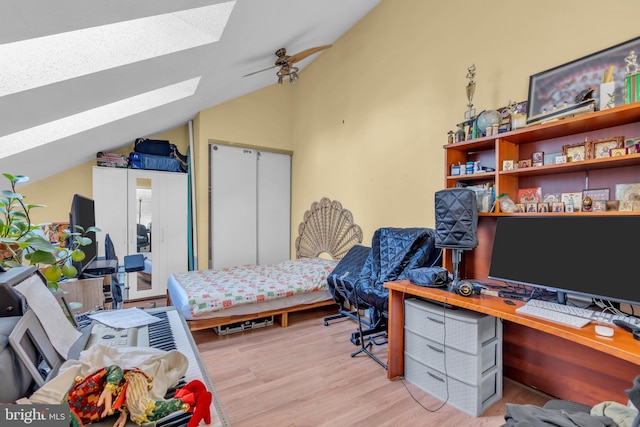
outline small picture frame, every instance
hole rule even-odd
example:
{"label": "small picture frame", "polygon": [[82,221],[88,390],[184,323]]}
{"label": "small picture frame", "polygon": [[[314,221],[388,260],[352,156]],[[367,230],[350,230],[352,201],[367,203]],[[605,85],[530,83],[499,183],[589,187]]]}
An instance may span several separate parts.
{"label": "small picture frame", "polygon": [[526,204],[532,203],[536,204],[541,202],[542,196],[542,191],[541,187],[536,187],[532,188],[522,188],[518,190],[518,198],[516,202]]}
{"label": "small picture frame", "polygon": [[592,207],[592,212],[603,212],[607,210],[607,205],[606,207],[607,201],[605,200],[593,200]]}
{"label": "small picture frame", "polygon": [[583,193],[583,198],[590,197],[592,201],[604,201],[609,200],[610,188],[600,188],[598,189],[587,189],[583,190],[582,195]]}
{"label": "small picture frame", "polygon": [[538,204],[536,203],[529,203],[525,204],[526,213],[533,213],[537,212],[537,208]]}
{"label": "small picture frame", "polygon": [[607,200],[606,203],[606,211],[618,211],[619,203],[621,203],[617,200]]}
{"label": "small picture frame", "polygon": [[542,202],[537,204],[537,212],[549,212],[549,205],[546,203]]}
{"label": "small picture frame", "polygon": [[565,206],[565,212],[577,212],[581,211],[582,201],[582,192],[568,192],[566,193],[561,193],[561,199]]}
{"label": "small picture frame", "polygon": [[619,202],[618,211],[623,212],[629,212],[633,211],[633,206],[634,202],[632,201],[628,201],[624,200],[626,201],[621,201]]}
{"label": "small picture frame", "polygon": [[618,136],[616,137],[605,138],[597,140],[588,142],[588,159],[595,159],[611,157],[611,149],[624,148],[624,136]]}
{"label": "small picture frame", "polygon": [[503,166],[502,170],[505,171],[509,171],[514,169],[514,161],[512,160],[504,160],[503,162]]}
{"label": "small picture frame", "polygon": [[518,169],[531,167],[532,163],[531,159],[528,159],[524,160],[519,160],[518,163]]}
{"label": "small picture frame", "polygon": [[523,213],[527,212],[526,211],[525,204],[519,203],[517,203],[516,206],[516,212]]}
{"label": "small picture frame", "polygon": [[542,166],[544,162],[544,154],[542,151],[532,152],[532,166]]}
{"label": "small picture frame", "polygon": [[618,157],[625,156],[627,153],[627,149],[625,148],[615,148],[610,150],[610,157]]}
{"label": "small picture frame", "polygon": [[555,164],[562,164],[567,163],[568,160],[567,155],[561,155],[555,157]]}
{"label": "small picture frame", "polygon": [[582,161],[587,159],[587,145],[584,141],[580,143],[566,145],[562,147],[562,154],[566,156],[568,162],[575,162]]}
{"label": "small picture frame", "polygon": [[626,153],[627,155],[639,153],[640,151],[640,144],[634,144],[626,147]]}
{"label": "small picture frame", "polygon": [[552,205],[552,211],[555,212],[564,212],[565,207],[563,202],[553,202]]}

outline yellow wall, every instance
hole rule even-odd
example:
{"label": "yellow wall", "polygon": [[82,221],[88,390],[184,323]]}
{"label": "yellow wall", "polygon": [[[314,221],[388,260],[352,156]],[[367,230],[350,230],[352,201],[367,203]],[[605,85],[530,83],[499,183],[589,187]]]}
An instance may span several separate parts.
{"label": "yellow wall", "polygon": [[[356,221],[363,227],[365,243],[369,242],[374,229],[383,226],[433,226],[433,193],[443,187],[444,159],[442,147],[446,142],[446,135],[463,117],[467,102],[465,92],[467,67],[475,63],[477,70],[474,103],[477,111],[501,107],[512,101],[526,100],[529,76],[638,36],[635,26],[611,24],[640,13],[640,3],[630,0],[603,2],[599,0],[539,0],[535,2],[482,2],[463,0],[436,3],[422,0],[382,0],[381,4],[304,70],[295,85],[274,85],[201,112],[194,120],[199,268],[206,267],[208,235],[208,145],[211,140],[293,150],[292,234],[294,239],[299,221],[311,202],[325,196],[339,200],[353,212]],[[65,219],[73,193],[91,191],[89,164],[24,188],[30,201],[49,204],[51,220]],[[186,126],[175,131],[186,139]]]}

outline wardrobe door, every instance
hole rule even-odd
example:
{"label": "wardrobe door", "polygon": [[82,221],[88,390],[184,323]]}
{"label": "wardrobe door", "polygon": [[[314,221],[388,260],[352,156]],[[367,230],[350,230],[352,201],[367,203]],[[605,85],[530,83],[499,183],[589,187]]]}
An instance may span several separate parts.
{"label": "wardrobe door", "polygon": [[291,255],[290,246],[290,235],[291,223],[290,219],[291,203],[290,198],[291,176],[291,155],[260,151],[258,155],[258,171],[257,184],[258,206],[257,224],[258,236],[257,240],[258,250],[257,263],[261,265],[278,263],[290,259]]}
{"label": "wardrobe door", "polygon": [[210,150],[210,185],[211,189],[210,224],[210,268],[219,269],[246,264],[255,264],[257,260],[257,221],[256,217],[257,205],[257,151],[252,149],[213,144]]}
{"label": "wardrobe door", "polygon": [[127,182],[128,170],[115,168],[94,166],[93,171],[93,197],[95,205],[95,212],[96,226],[102,230],[96,234],[99,258],[105,256],[104,236],[108,233],[113,242],[115,251],[120,260],[128,253],[127,224]]}

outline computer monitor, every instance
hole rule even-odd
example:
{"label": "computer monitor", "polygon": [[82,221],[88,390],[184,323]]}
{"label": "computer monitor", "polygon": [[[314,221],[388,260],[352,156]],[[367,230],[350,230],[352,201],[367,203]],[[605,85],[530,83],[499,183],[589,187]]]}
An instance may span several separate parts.
{"label": "computer monitor", "polygon": [[514,284],[526,285],[558,292],[560,302],[564,301],[564,296],[573,294],[620,303],[640,304],[640,279],[638,275],[639,258],[635,248],[640,239],[640,215],[601,215],[590,213],[581,215],[525,217],[498,217],[497,221],[488,278]]}
{"label": "computer monitor", "polygon": [[[90,227],[95,226],[95,207],[93,199],[88,198],[75,193],[72,203],[70,213],[70,232],[80,232],[74,227],[77,225],[81,226],[85,231]],[[89,245],[81,247],[85,254],[85,258],[79,262],[74,262],[73,265],[77,268],[79,276],[83,272],[90,263],[97,258],[97,245],[95,232],[89,232],[84,234],[93,242]]]}

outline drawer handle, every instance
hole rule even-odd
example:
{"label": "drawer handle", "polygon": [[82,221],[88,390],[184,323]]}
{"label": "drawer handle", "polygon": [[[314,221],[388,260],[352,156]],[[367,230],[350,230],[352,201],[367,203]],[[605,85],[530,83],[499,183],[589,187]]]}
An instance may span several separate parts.
{"label": "drawer handle", "polygon": [[444,350],[440,348],[438,348],[434,346],[427,344],[427,347],[432,350],[436,352],[443,353],[444,353]]}
{"label": "drawer handle", "polygon": [[426,317],[429,318],[427,319],[437,323],[444,324],[444,320],[443,322],[442,320],[430,317]]}
{"label": "drawer handle", "polygon": [[445,380],[430,372],[427,372],[427,374],[436,380],[440,381],[441,382],[445,382]]}

